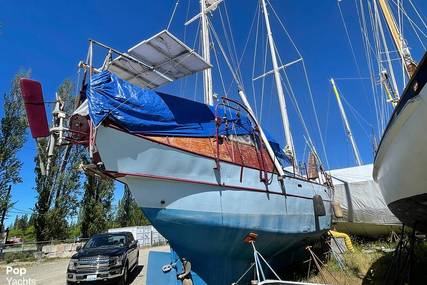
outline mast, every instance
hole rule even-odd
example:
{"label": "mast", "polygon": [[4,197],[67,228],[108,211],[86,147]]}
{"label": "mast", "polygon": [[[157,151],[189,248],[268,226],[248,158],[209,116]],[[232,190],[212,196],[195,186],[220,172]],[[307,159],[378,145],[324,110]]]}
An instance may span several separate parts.
{"label": "mast", "polygon": [[[208,5],[207,0],[200,0],[201,10],[201,29],[202,51],[202,55],[205,61],[209,64],[211,64],[210,53],[209,26],[208,27],[207,11]],[[212,75],[211,68],[203,70],[204,97],[204,102],[209,105],[213,105],[214,101],[213,96],[212,79]]]}
{"label": "mast", "polygon": [[[374,10],[374,16],[378,26],[384,48],[385,55],[387,60],[388,70],[381,65],[382,70],[380,72],[380,79],[386,93],[388,101],[392,104],[393,108],[395,108],[399,100],[398,89],[395,76],[393,67],[388,46],[386,39],[385,34],[382,23],[380,19],[378,8],[376,1],[373,2]],[[390,75],[387,73],[390,72]]]}
{"label": "mast", "polygon": [[416,68],[416,64],[411,55],[409,49],[405,40],[401,34],[397,26],[396,21],[392,13],[389,5],[387,0],[378,0],[386,22],[389,29],[395,45],[398,51],[405,69],[408,78],[412,77],[414,73]]}
{"label": "mast", "polygon": [[337,101],[344,124],[346,134],[348,137],[352,146],[353,152],[355,157],[356,163],[360,166],[362,165],[362,161],[361,161],[358,149],[351,131],[349,123],[343,106],[341,100],[340,95],[336,86],[334,79],[331,78],[330,81],[332,85],[334,93],[336,97]]}
{"label": "mast", "polygon": [[286,104],[283,88],[280,75],[279,68],[277,61],[274,39],[272,33],[266,4],[265,0],[261,0],[261,4],[263,9],[266,27],[269,45],[275,81],[280,108],[282,120],[285,136],[287,147],[291,152],[293,166],[296,168],[296,155],[291,132],[290,127]]}

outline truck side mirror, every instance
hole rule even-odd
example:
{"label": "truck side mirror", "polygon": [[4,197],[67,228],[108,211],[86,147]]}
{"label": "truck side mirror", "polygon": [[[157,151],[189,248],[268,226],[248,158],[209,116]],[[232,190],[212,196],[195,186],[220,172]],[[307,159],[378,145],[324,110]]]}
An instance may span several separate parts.
{"label": "truck side mirror", "polygon": [[82,247],[83,246],[79,245],[76,247],[76,251],[80,251]]}

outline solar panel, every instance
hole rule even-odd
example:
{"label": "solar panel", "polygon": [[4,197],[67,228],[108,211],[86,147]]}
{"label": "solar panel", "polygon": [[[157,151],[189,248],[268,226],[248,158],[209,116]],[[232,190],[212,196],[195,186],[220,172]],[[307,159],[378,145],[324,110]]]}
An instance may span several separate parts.
{"label": "solar panel", "polygon": [[170,82],[195,73],[211,67],[201,56],[187,46],[166,30],[165,30],[151,38],[143,41],[128,50],[128,54],[131,58],[124,56],[119,56],[113,60],[108,68],[108,70],[114,73],[121,78],[131,83],[144,88],[155,88]]}

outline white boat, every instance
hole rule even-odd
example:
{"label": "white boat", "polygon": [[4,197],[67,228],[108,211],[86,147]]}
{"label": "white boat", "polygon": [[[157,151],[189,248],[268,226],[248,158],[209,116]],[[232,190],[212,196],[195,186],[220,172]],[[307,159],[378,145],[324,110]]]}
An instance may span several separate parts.
{"label": "white boat", "polygon": [[344,124],[344,129],[347,136],[352,147],[355,161],[358,166],[329,170],[333,179],[334,191],[334,200],[339,203],[343,213],[342,217],[336,217],[334,225],[336,230],[350,234],[368,237],[377,237],[389,235],[393,232],[398,232],[402,224],[393,214],[389,209],[385,201],[377,184],[373,179],[373,164],[367,164],[363,165],[356,142],[354,137],[343,105],[341,99],[341,95],[333,78],[331,81],[333,89]]}
{"label": "white boat", "polygon": [[[213,106],[212,78],[210,74],[209,39],[206,15],[214,10],[221,1],[201,1],[201,12],[198,16],[202,22],[203,58],[166,30],[122,53],[104,44],[91,40],[86,63],[80,64],[86,71],[79,105],[70,121],[70,129],[65,128],[61,119],[51,132],[51,145],[65,140],[86,145],[93,164],[84,168],[99,175],[105,175],[127,184],[138,204],[152,224],[169,242],[174,251],[191,262],[193,271],[202,279],[199,284],[231,284],[252,262],[253,252],[242,242],[251,231],[258,234],[257,245],[270,260],[284,255],[286,259],[280,262],[281,267],[301,259],[305,246],[319,241],[331,226],[331,185],[328,175],[320,176],[316,166],[316,177],[306,178],[295,171],[296,161],[286,108],[274,43],[270,27],[265,0],[260,0],[260,7],[264,12],[272,59],[273,70],[289,155],[285,154],[280,146],[267,138],[257,120],[242,88],[238,93],[243,103],[224,97]],[[199,71],[204,73],[205,104],[149,90]],[[94,66],[94,46],[103,47],[107,54],[101,67]],[[28,81],[23,84],[23,94],[32,94],[34,83]],[[288,158],[293,172],[285,171],[281,160]]]}
{"label": "white boat", "polygon": [[427,137],[423,130],[427,120],[427,57],[425,56],[418,66],[417,70],[408,84],[396,107],[376,153],[373,176],[382,190],[382,194],[390,209],[403,223],[421,231],[427,232],[427,175],[424,174],[427,161]]}
{"label": "white boat", "polygon": [[[427,179],[424,173],[423,169],[427,162],[427,139],[423,131],[424,125],[427,121],[427,107],[425,102],[427,90],[425,86],[427,74],[427,64],[425,54],[418,66],[413,58],[405,36],[412,33],[413,46],[418,39],[424,52],[425,48],[422,38],[418,37],[417,20],[421,22],[423,27],[427,27],[420,13],[412,1],[409,6],[404,6],[402,1],[374,0],[357,3],[361,26],[364,43],[367,47],[365,52],[371,79],[373,94],[379,82],[381,89],[381,99],[376,98],[377,109],[376,110],[379,122],[378,133],[382,138],[376,150],[374,161],[373,177],[380,187],[385,201],[392,212],[397,217],[405,224],[418,230],[427,231]],[[390,109],[389,105],[394,108],[387,125],[387,115]],[[402,31],[408,20],[410,24],[406,31]],[[399,82],[404,88],[402,94],[399,90]],[[390,41],[395,49],[389,49]],[[402,75],[400,80],[397,75]],[[415,27],[411,31],[409,27]]]}
{"label": "white boat", "polygon": [[343,214],[342,218],[336,218],[335,223],[336,230],[341,232],[368,237],[376,237],[389,235],[392,232],[399,232],[402,225],[398,218],[389,209],[382,195],[380,188],[374,181],[372,176],[373,164],[367,164],[365,165],[331,170],[330,173],[333,179],[334,187],[334,200],[340,204]]}
{"label": "white boat", "polygon": [[[427,66],[426,57],[417,65],[413,59],[402,31],[402,20],[396,21],[388,0],[379,0],[373,3],[373,10],[378,32],[378,46],[383,46],[386,56],[387,67],[382,67],[380,71],[381,81],[383,88],[394,108],[392,115],[383,134],[375,155],[373,175],[375,181],[379,184],[384,198],[391,211],[405,224],[422,231],[427,231],[427,197],[426,184],[427,180],[423,174],[423,168],[427,160],[426,138],[423,133],[423,128],[427,118],[427,107],[425,103],[427,89],[425,85],[427,74]],[[403,76],[409,79],[401,96],[399,98],[395,74],[381,22],[379,11],[381,12],[398,54]],[[401,3],[397,3],[397,9],[400,17],[403,15],[409,18],[407,12]],[[412,7],[417,14],[416,8],[412,2]],[[383,66],[381,61],[378,66]]]}

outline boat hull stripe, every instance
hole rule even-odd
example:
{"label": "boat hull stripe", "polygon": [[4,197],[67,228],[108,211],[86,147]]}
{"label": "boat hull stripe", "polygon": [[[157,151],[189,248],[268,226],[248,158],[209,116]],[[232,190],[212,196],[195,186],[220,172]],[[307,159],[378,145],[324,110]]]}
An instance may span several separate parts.
{"label": "boat hull stripe", "polygon": [[[162,176],[148,174],[140,173],[127,173],[121,172],[107,171],[105,172],[113,177],[118,178],[126,176],[141,177],[150,179],[163,180],[181,182],[185,182],[195,184],[207,185],[212,186],[220,186],[226,188],[237,189],[245,191],[250,191],[273,194],[275,195],[279,195],[304,199],[312,200],[314,197],[310,197],[293,194],[287,193],[281,193],[260,189],[248,187],[239,186],[235,185],[219,184],[199,181],[179,178]],[[331,202],[331,200],[323,199],[323,201],[327,202]]]}

